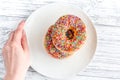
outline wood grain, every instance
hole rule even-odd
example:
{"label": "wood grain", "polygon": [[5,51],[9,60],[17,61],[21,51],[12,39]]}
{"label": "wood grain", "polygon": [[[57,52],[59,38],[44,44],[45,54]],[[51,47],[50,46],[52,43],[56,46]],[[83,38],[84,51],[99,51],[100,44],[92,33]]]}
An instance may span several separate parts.
{"label": "wood grain", "polygon": [[[60,1],[56,0],[1,0],[0,3],[0,80],[2,80],[4,75],[5,75],[5,70],[3,60],[1,53],[2,48],[8,37],[10,32],[15,29],[18,23],[23,19],[27,19],[30,14],[37,9],[45,5],[58,2],[66,2],[71,4],[76,5],[82,9],[90,18],[93,22],[97,32],[98,39],[98,43],[96,52],[94,57],[90,64],[82,71],[78,74],[70,79],[68,80],[120,80],[120,4],[119,6],[120,2],[119,0],[73,0],[69,0],[63,1],[65,0]],[[31,68],[27,71],[26,80],[55,80],[53,79],[47,78],[47,77],[40,74],[39,74]]]}

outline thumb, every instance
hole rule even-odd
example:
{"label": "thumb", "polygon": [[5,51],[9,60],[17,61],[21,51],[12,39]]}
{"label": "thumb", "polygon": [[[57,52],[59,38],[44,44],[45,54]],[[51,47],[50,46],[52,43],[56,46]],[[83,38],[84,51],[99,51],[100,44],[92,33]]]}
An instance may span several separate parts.
{"label": "thumb", "polygon": [[24,30],[23,30],[21,43],[22,47],[25,52],[28,52],[29,48],[28,49],[28,44],[26,34]]}

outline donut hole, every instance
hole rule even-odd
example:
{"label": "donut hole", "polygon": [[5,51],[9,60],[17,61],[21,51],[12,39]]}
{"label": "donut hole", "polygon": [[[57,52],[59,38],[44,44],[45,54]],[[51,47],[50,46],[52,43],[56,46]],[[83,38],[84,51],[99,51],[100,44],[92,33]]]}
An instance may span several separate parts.
{"label": "donut hole", "polygon": [[72,39],[73,39],[74,35],[74,31],[72,29],[68,29],[66,32],[66,36],[69,40]]}

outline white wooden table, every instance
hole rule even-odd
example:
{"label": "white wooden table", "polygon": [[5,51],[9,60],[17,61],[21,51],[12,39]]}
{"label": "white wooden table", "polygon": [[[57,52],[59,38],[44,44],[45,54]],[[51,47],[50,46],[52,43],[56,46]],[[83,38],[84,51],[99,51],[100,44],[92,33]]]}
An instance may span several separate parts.
{"label": "white wooden table", "polygon": [[[120,1],[118,0],[66,0],[62,1],[65,2],[79,6],[91,19],[93,22],[97,32],[98,39],[98,43],[96,52],[94,57],[90,64],[88,65],[86,69],[82,71],[74,77],[73,77],[69,80],[120,80]],[[61,0],[57,1],[59,0],[0,0],[0,80],[2,80],[5,73],[5,67],[4,69],[3,59],[1,54],[1,50],[8,37],[9,33],[13,30],[22,19],[27,19],[30,14],[37,9],[45,5],[46,5],[57,2],[62,2]],[[31,68],[30,68],[26,76],[26,80],[54,80],[49,78],[48,78],[40,74],[39,74]]]}

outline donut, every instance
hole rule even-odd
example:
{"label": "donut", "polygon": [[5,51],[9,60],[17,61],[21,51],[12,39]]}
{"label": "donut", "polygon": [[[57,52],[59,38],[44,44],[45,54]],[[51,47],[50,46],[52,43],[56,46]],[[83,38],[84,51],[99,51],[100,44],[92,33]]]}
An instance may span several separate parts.
{"label": "donut", "polygon": [[73,52],[79,49],[84,43],[86,39],[86,27],[82,20],[78,17],[73,15],[65,15],[61,17],[56,21],[55,25],[54,23],[54,28],[52,30],[52,36],[51,34],[53,44],[56,48],[62,52],[69,53]]}
{"label": "donut", "polygon": [[46,49],[48,53],[49,54],[55,58],[60,59],[64,58],[70,55],[70,53],[61,52],[61,51],[56,48],[53,44],[51,35],[52,33],[52,29],[54,29],[54,25],[53,25],[51,26],[50,26],[45,36],[44,44]]}

